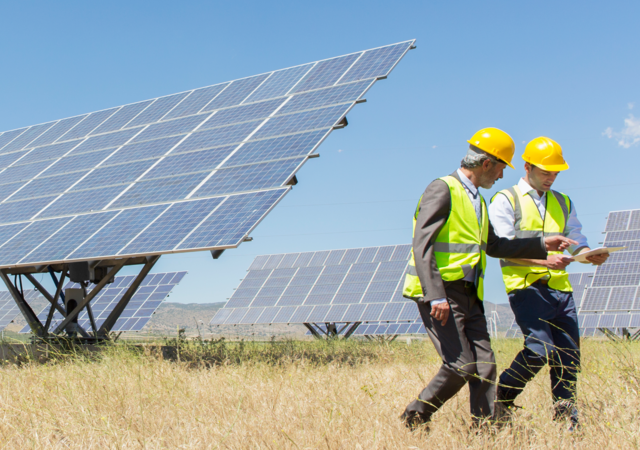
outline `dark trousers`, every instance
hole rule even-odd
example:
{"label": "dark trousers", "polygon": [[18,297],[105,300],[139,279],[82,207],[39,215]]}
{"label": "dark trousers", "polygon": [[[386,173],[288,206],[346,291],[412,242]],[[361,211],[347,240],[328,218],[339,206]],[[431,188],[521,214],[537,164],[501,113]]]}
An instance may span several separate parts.
{"label": "dark trousers", "polygon": [[561,400],[575,401],[577,376],[580,364],[579,331],[576,309],[572,293],[555,290],[539,282],[525,289],[512,291],[509,296],[510,305],[515,315],[515,319],[525,338],[524,348],[516,357],[508,369],[503,372],[500,377],[499,397],[503,400],[512,400],[521,393],[525,385],[549,362],[553,402]]}
{"label": "dark trousers", "polygon": [[470,394],[470,412],[476,418],[487,418],[493,414],[494,390],[496,375],[495,359],[491,347],[482,302],[478,299],[475,286],[471,283],[462,281],[445,283],[445,289],[450,307],[450,315],[445,326],[430,316],[431,308],[430,303],[418,303],[418,307],[426,329],[443,362],[438,372],[416,399],[407,406],[406,414],[419,414],[426,420],[448,400],[453,397],[468,381]]}

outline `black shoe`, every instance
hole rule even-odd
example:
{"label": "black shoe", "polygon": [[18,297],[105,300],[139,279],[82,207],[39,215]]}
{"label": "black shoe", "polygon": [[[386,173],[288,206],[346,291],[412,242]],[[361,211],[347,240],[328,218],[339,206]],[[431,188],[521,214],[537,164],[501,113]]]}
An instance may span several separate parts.
{"label": "black shoe", "polygon": [[578,430],[580,426],[579,421],[579,416],[577,406],[576,408],[575,403],[569,400],[562,400],[557,402],[554,406],[554,412],[553,421],[563,421],[567,420],[570,424],[568,430],[569,432],[573,432]]}
{"label": "black shoe", "polygon": [[498,388],[496,395],[496,400],[494,403],[494,414],[492,419],[497,425],[508,423],[513,419],[513,415],[516,410],[522,408],[514,404],[515,398],[508,398],[505,392]]}
{"label": "black shoe", "polygon": [[422,430],[428,432],[429,430],[428,425],[430,421],[430,417],[420,413],[413,411],[410,412],[405,410],[405,411],[400,417],[400,419],[411,432]]}

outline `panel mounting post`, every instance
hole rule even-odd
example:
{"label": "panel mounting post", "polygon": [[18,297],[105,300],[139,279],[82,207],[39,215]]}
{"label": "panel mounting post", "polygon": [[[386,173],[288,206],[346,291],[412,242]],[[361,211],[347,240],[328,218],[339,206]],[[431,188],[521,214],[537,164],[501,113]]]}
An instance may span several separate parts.
{"label": "panel mounting post", "polygon": [[160,255],[154,255],[146,258],[147,261],[137,276],[127,290],[114,309],[103,323],[98,331],[98,336],[101,337],[106,338],[133,296],[141,283],[148,274],[160,257]]}
{"label": "panel mounting post", "polygon": [[109,271],[95,287],[91,291],[65,318],[54,330],[54,334],[60,333],[87,305],[102,289],[107,284],[111,278],[113,278],[126,263],[129,259],[123,258],[114,266]]}
{"label": "panel mounting post", "polygon": [[44,329],[42,324],[30,306],[24,299],[21,294],[11,281],[5,270],[0,269],[0,276],[5,283],[21,312],[27,321],[28,324],[33,331],[38,336],[43,336],[44,332]]}
{"label": "panel mounting post", "polygon": [[322,339],[322,337],[314,327],[312,324],[308,323],[304,323],[304,326],[310,331],[314,338],[318,339]]}
{"label": "panel mounting post", "polygon": [[[50,302],[52,306],[50,309],[44,328],[46,334],[49,334],[49,329],[55,310],[57,310],[64,318],[66,315],[66,309],[59,305],[58,298],[63,296],[62,290],[64,279],[66,272],[63,270],[60,281],[56,280],[54,275],[52,276],[57,287],[55,295],[52,297],[48,291],[34,278],[32,274],[24,274],[27,278],[46,299]],[[83,337],[88,338],[89,334],[80,326],[78,324],[78,330]]]}
{"label": "panel mounting post", "polygon": [[350,337],[356,330],[361,324],[363,322],[356,322],[351,325],[351,326],[346,332],[344,335],[344,339],[346,339]]}

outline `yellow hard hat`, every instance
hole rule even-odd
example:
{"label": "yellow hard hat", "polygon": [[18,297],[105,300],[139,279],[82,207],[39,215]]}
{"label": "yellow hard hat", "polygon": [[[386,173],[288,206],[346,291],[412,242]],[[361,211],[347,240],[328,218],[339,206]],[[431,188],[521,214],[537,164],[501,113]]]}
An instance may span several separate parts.
{"label": "yellow hard hat", "polygon": [[492,155],[504,162],[512,168],[514,168],[511,163],[515,150],[515,144],[512,138],[505,132],[499,129],[490,127],[482,129],[475,133],[470,140],[466,141],[472,145],[482,150],[487,153]]}
{"label": "yellow hard hat", "polygon": [[567,170],[569,167],[563,157],[561,146],[555,141],[547,137],[540,136],[534,139],[528,143],[522,157],[525,161],[546,171],[554,172]]}

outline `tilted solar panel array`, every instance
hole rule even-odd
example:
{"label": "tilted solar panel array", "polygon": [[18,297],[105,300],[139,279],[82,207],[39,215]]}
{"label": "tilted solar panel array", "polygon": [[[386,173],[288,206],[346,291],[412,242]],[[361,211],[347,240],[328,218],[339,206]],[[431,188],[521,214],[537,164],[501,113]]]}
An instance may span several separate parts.
{"label": "tilted solar panel array", "polygon": [[[185,272],[171,272],[169,273],[160,273],[147,275],[121,315],[115,324],[111,331],[139,331],[146,325],[162,302],[187,273]],[[97,328],[101,326],[120,300],[134,280],[136,276],[117,276],[113,282],[100,291],[96,297],[90,302]],[[92,329],[86,309],[78,317],[78,324],[88,331]],[[37,315],[41,323],[45,323],[50,309],[50,304]],[[57,310],[52,319],[52,330],[64,319]],[[75,283],[69,283],[63,288],[80,288],[81,286]],[[20,333],[27,333],[31,331],[28,325],[22,329]],[[91,285],[87,288],[89,292],[95,285]]]}
{"label": "tilted solar panel array", "polygon": [[377,79],[386,77],[415,41],[401,43],[272,72],[194,90],[29,127],[0,133],[0,268],[76,260],[104,259],[110,257],[236,247],[290,188],[287,183],[310,155]]}
{"label": "tilted solar panel array", "polygon": [[400,321],[414,321],[418,315],[416,303],[402,297],[403,280],[410,254],[410,245],[391,246],[259,256],[253,262],[247,275],[224,307],[220,309],[211,321],[211,325],[234,324],[308,323],[335,322]]}
{"label": "tilted solar panel array", "polygon": [[[0,330],[3,330],[18,317],[21,317],[21,313],[16,303],[11,295],[8,291],[0,291]],[[37,290],[29,290],[24,293],[24,297],[27,302],[31,302],[39,297],[43,299]]]}
{"label": "tilted solar panel array", "polygon": [[[576,305],[577,310],[580,311],[580,306],[585,295],[591,283],[592,278],[594,274],[591,272],[587,272],[583,273],[569,273],[569,280],[572,286],[573,290],[574,301]],[[510,328],[506,333],[506,337],[509,338],[521,337],[522,335],[521,331],[514,319]],[[581,335],[587,331],[582,328],[584,327],[585,317],[579,313],[578,320],[581,330]]]}
{"label": "tilted solar panel array", "polygon": [[623,328],[635,328],[640,327],[640,301],[638,297],[638,287],[640,283],[640,210],[610,212],[606,227],[604,245],[608,247],[627,247],[621,251],[612,254],[605,264],[596,268],[592,283],[585,296],[580,310],[581,328],[584,336],[592,336],[601,333],[597,330],[605,328],[613,332],[619,333]]}
{"label": "tilted solar panel array", "polygon": [[[426,330],[420,317],[410,322],[405,321],[399,322],[383,322],[379,321],[362,323],[353,334],[355,336],[368,336],[383,335],[388,336],[408,334],[427,334]],[[322,330],[322,334],[326,333],[327,328],[324,323],[320,323],[311,325]],[[344,327],[345,323],[338,323],[337,326],[340,330]],[[312,335],[311,331],[307,331],[305,335]]]}
{"label": "tilted solar panel array", "polygon": [[605,264],[596,268],[592,284],[585,297],[581,307],[581,312],[616,311],[622,314],[631,311],[640,311],[640,302],[637,291],[640,284],[640,210],[611,212],[608,217],[605,233],[604,246],[609,247],[627,247],[623,250],[612,254]]}
{"label": "tilted solar panel array", "polygon": [[423,321],[419,318],[414,321],[409,323],[405,322],[376,322],[364,323],[359,326],[354,333],[355,336],[389,336],[409,334],[427,334]]}

